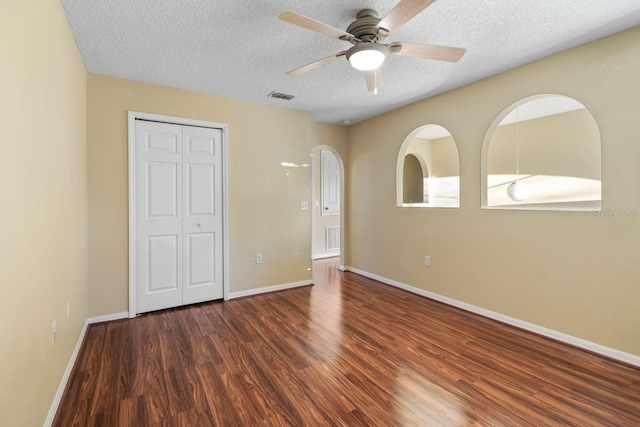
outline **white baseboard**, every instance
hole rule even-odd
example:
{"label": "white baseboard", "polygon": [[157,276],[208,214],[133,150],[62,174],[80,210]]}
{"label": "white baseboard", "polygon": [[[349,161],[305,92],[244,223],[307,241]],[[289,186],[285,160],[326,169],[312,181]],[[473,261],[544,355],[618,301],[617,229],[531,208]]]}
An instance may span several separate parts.
{"label": "white baseboard", "polygon": [[72,371],[85,338],[88,325],[98,323],[126,318],[128,317],[128,312],[120,312],[86,319],[74,349],[64,372],[44,423],[44,427],[48,427],[52,425],[64,392]]}
{"label": "white baseboard", "polygon": [[251,289],[244,291],[234,292],[230,293],[228,297],[229,300],[248,296],[257,295],[265,293],[283,290],[290,289],[303,286],[311,285],[313,281],[309,280],[295,282],[291,283]]}
{"label": "white baseboard", "polygon": [[129,312],[118,312],[120,313],[115,313],[89,318],[87,320],[88,323],[91,324],[106,322],[116,320],[125,319],[129,317]]}
{"label": "white baseboard", "polygon": [[81,331],[74,349],[64,372],[57,390],[44,423],[44,427],[50,427],[53,422],[70,376],[83,343],[89,323],[88,318],[84,323],[83,327]]}
{"label": "white baseboard", "polygon": [[311,260],[315,260],[327,258],[336,257],[340,256],[340,252],[339,251],[337,252],[327,252],[313,255]]}
{"label": "white baseboard", "polygon": [[513,326],[575,346],[628,364],[640,367],[640,356],[624,352],[563,333],[492,311],[457,300],[428,291],[371,273],[352,267],[347,267],[347,270],[358,274],[381,282],[461,309]]}

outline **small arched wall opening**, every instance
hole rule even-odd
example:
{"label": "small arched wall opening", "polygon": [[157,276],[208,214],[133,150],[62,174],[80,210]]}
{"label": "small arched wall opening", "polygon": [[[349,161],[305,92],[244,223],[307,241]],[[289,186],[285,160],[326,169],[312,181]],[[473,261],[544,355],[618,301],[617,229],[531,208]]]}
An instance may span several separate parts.
{"label": "small arched wall opening", "polygon": [[[396,206],[401,207],[452,207],[456,208],[460,206],[459,158],[456,144],[450,132],[442,126],[433,124],[418,127],[406,137],[399,150],[396,167]],[[417,173],[406,173],[405,168],[407,162],[415,169],[416,165],[412,157],[418,161],[422,170],[422,182],[406,182],[409,176],[416,180],[420,178]],[[416,187],[422,187],[422,199],[415,201],[417,194]]]}
{"label": "small arched wall opening", "polygon": [[[498,115],[489,128],[483,142],[481,158],[481,208],[494,209],[582,211],[601,210],[601,143],[598,125],[588,109],[577,100],[561,95],[545,94],[525,98],[511,105]],[[523,200],[513,200],[506,189],[517,180],[524,185]]]}

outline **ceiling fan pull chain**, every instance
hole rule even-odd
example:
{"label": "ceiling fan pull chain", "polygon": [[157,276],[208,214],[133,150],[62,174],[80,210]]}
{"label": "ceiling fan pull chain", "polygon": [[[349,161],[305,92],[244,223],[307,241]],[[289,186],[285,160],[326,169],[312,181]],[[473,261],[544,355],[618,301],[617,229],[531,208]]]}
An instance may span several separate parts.
{"label": "ceiling fan pull chain", "polygon": [[377,95],[378,93],[377,75],[377,70],[375,70],[374,75],[374,86],[375,84],[374,91],[374,95]]}

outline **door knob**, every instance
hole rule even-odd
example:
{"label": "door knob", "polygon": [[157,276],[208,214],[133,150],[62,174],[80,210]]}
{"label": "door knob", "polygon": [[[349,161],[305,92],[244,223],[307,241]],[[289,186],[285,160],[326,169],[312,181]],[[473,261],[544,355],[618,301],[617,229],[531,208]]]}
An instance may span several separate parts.
{"label": "door knob", "polygon": [[330,208],[326,207],[323,209],[327,210]]}
{"label": "door knob", "polygon": [[199,227],[203,226],[202,225],[202,223],[198,222],[197,225]]}

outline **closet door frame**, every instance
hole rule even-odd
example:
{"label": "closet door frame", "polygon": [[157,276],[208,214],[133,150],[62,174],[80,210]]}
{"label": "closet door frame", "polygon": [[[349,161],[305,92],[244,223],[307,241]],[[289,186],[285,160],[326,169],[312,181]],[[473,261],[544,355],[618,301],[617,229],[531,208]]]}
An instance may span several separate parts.
{"label": "closet door frame", "polygon": [[129,241],[129,283],[128,287],[129,301],[129,310],[128,315],[130,319],[136,316],[136,270],[137,266],[136,251],[136,232],[137,228],[136,217],[136,156],[135,125],[137,119],[180,125],[193,126],[218,129],[222,131],[222,205],[223,218],[222,222],[223,246],[223,299],[228,301],[229,289],[229,244],[228,237],[229,233],[228,214],[228,124],[162,115],[132,111],[128,111],[128,179],[129,195],[128,199],[129,205],[129,231],[128,235]]}

